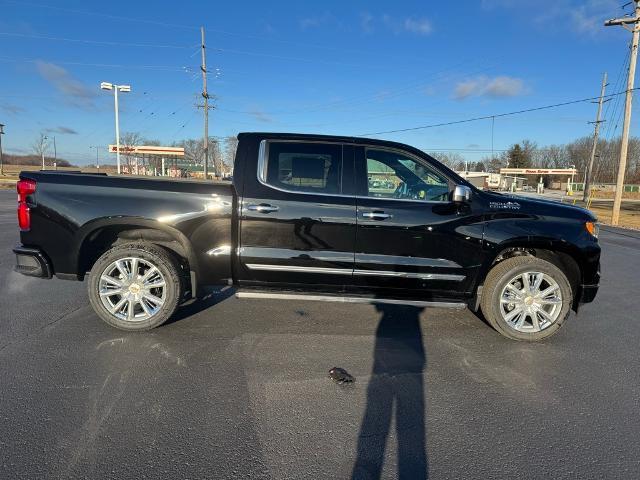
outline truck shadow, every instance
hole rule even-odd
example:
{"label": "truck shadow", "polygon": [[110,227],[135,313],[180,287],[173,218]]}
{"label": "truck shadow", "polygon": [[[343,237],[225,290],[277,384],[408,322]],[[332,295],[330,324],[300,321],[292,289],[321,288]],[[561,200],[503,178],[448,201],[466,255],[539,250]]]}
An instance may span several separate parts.
{"label": "truck shadow", "polygon": [[169,325],[187,318],[211,307],[231,297],[235,294],[235,289],[230,287],[224,287],[222,288],[207,288],[203,296],[197,299],[191,300],[187,303],[183,304],[167,322],[165,322],[164,326]]}
{"label": "truck shadow", "polygon": [[387,439],[393,435],[390,431],[392,417],[395,412],[396,439],[398,451],[398,478],[428,479],[428,462],[426,449],[425,418],[425,395],[423,383],[423,375],[426,364],[426,354],[423,343],[420,322],[422,308],[396,305],[377,305],[376,309],[382,314],[376,333],[373,368],[367,391],[367,403],[358,439],[357,456],[352,473],[352,479],[377,479],[381,477]]}

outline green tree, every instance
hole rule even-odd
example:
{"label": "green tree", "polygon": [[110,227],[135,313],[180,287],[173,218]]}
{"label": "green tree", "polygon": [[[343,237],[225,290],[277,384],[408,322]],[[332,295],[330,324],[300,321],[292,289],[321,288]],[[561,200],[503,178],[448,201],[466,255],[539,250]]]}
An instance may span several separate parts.
{"label": "green tree", "polygon": [[477,172],[486,172],[487,170],[487,168],[484,162],[485,161],[480,160],[473,163],[472,167],[472,171]]}
{"label": "green tree", "polygon": [[526,168],[530,167],[531,163],[531,157],[530,153],[526,152],[519,144],[515,144],[509,149],[507,153],[508,163],[508,168]]}

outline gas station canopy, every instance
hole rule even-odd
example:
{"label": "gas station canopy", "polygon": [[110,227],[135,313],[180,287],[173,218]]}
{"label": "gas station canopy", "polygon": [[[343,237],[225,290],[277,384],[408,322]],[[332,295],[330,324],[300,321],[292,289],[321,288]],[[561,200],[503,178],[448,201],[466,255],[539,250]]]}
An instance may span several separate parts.
{"label": "gas station canopy", "polygon": [[505,175],[565,175],[569,176],[578,174],[576,168],[554,169],[532,168],[500,168],[500,174]]}

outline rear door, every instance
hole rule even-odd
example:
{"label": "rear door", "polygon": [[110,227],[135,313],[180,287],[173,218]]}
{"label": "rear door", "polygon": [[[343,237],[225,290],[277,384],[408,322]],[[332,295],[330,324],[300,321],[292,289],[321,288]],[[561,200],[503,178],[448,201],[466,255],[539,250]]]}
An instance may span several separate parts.
{"label": "rear door", "polygon": [[468,290],[475,273],[481,262],[482,238],[481,215],[474,213],[474,205],[457,205],[450,201],[450,195],[455,183],[426,159],[404,151],[379,147],[356,147],[357,228],[355,254],[354,285],[378,291],[388,290],[381,295],[418,297],[424,299],[457,296]]}
{"label": "rear door", "polygon": [[263,140],[260,144],[257,172],[246,171],[244,191],[240,207],[239,264],[238,279],[241,284],[301,285],[305,288],[335,289],[351,283],[354,261],[356,211],[353,181],[354,146],[338,143],[271,140]]}

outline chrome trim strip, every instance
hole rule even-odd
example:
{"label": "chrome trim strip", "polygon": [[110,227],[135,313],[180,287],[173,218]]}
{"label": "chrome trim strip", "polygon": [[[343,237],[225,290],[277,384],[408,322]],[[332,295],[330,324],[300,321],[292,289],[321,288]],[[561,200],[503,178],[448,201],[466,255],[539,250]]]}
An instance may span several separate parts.
{"label": "chrome trim strip", "polygon": [[371,265],[375,267],[382,265],[391,265],[402,266],[438,268],[461,268],[461,265],[453,261],[441,258],[436,258],[414,257],[376,254],[362,253],[356,253],[355,258],[356,264],[363,265]]}
{"label": "chrome trim strip", "polygon": [[242,258],[251,264],[266,258],[271,260],[276,259],[286,262],[295,262],[301,260],[310,260],[318,262],[331,262],[331,264],[340,264],[345,263],[353,265],[354,260],[354,256],[353,252],[348,252],[317,250],[309,251],[277,248],[244,246],[238,253]]}
{"label": "chrome trim strip", "polygon": [[[453,202],[449,201],[438,201],[428,200],[408,199],[392,198],[380,197],[376,197],[362,196],[356,195],[355,197],[356,199],[367,200],[390,201],[401,202],[406,202],[419,203],[424,205],[437,204],[449,204]],[[358,208],[371,208],[371,207],[358,204]]]}
{"label": "chrome trim strip", "polygon": [[462,281],[465,277],[465,275],[449,274],[431,273],[409,272],[384,271],[372,270],[364,270],[356,269],[354,271],[354,275],[367,276],[383,276],[401,278],[405,278],[429,280],[454,281]]}
{"label": "chrome trim strip", "polygon": [[438,173],[442,173],[446,178],[453,182],[449,177],[438,170],[431,162],[427,162],[414,154],[398,149],[365,144],[323,141],[280,140],[272,140],[262,139],[259,145],[257,176],[259,183],[268,188],[286,193],[305,195],[334,197],[343,198],[369,200],[395,201],[427,204],[434,204],[453,203],[450,201],[431,201],[408,199],[400,199],[338,194],[320,193],[289,190],[279,187],[267,183],[268,151],[269,143],[309,143],[328,144],[344,146],[346,145],[374,149],[390,151],[408,156],[415,159],[418,163],[427,164],[428,167],[435,169]]}
{"label": "chrome trim strip", "polygon": [[261,183],[266,184],[267,173],[266,170],[268,162],[266,160],[268,156],[268,148],[267,140],[262,140],[259,145],[258,168],[258,179]]}
{"label": "chrome trim strip", "polygon": [[429,308],[449,308],[462,310],[467,307],[466,303],[454,302],[436,302],[409,300],[356,297],[323,295],[293,294],[262,292],[241,291],[236,293],[236,298],[261,299],[295,300],[314,301],[319,301],[358,304],[382,304],[405,305]]}
{"label": "chrome trim strip", "polygon": [[286,265],[251,264],[246,264],[247,267],[252,270],[269,271],[283,271],[290,272],[313,273],[335,274],[342,275],[352,275],[353,271],[352,269],[331,268],[317,267],[294,266]]}
{"label": "chrome trim strip", "polygon": [[335,274],[341,275],[380,276],[428,280],[453,281],[463,281],[466,275],[432,273],[406,272],[387,271],[351,269],[341,268],[312,267],[285,265],[257,264],[246,264],[248,269],[262,271],[278,271],[291,272],[312,273]]}

